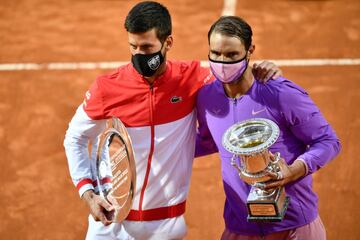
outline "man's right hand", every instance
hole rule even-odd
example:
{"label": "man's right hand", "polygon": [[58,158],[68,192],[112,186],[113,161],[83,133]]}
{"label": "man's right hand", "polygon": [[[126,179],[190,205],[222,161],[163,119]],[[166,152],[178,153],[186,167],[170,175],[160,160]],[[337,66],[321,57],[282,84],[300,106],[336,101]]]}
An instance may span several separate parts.
{"label": "man's right hand", "polygon": [[272,62],[266,61],[262,61],[262,62],[258,64],[256,63],[253,64],[253,73],[256,79],[264,83],[270,80],[270,79],[274,79],[278,77],[283,75],[282,70],[276,65]]}
{"label": "man's right hand", "polygon": [[109,212],[114,211],[114,209],[112,205],[105,199],[102,196],[95,194],[93,190],[89,190],[85,192],[84,193],[81,198],[86,202],[89,207],[90,211],[90,213],[96,221],[100,221],[106,226],[111,225],[112,221],[106,218],[105,212]]}

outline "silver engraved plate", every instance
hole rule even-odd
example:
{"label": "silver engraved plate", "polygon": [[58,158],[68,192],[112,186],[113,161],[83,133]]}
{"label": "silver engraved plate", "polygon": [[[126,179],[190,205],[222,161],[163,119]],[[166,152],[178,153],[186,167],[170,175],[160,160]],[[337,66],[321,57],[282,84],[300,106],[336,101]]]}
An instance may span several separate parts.
{"label": "silver engraved plate", "polygon": [[280,174],[280,168],[278,162],[280,159],[280,154],[275,152],[275,160],[271,160],[268,148],[275,143],[280,133],[279,128],[276,123],[268,119],[260,118],[254,118],[237,123],[231,126],[224,134],[222,139],[222,143],[226,150],[234,154],[230,163],[237,169],[241,179],[252,186],[247,199],[248,214],[248,221],[281,221],[288,205],[289,199],[286,195],[283,187],[268,191],[263,189],[264,182],[271,180],[268,172]]}
{"label": "silver engraved plate", "polygon": [[130,137],[123,123],[117,118],[113,117],[107,121],[107,125],[105,129],[100,135],[96,158],[98,183],[100,193],[108,202],[112,204],[115,210],[112,212],[105,212],[107,218],[113,222],[120,222],[126,218],[130,211],[132,204],[136,183],[136,172],[134,154]]}

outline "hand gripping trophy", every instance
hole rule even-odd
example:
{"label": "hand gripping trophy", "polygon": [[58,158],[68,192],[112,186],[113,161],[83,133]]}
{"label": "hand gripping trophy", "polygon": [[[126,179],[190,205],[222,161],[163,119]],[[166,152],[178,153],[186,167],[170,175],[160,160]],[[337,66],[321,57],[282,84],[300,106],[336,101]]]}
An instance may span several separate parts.
{"label": "hand gripping trophy", "polygon": [[248,217],[248,221],[269,221],[273,222],[282,220],[289,202],[289,197],[286,196],[284,187],[268,190],[263,189],[264,182],[271,180],[271,177],[267,174],[270,172],[281,175],[279,163],[280,157],[280,153],[275,153],[275,159],[271,159],[268,148],[275,143],[279,135],[279,127],[273,121],[262,118],[254,118],[237,123],[231,126],[225,133],[222,139],[222,143],[226,150],[234,154],[230,163],[237,169],[241,179],[252,186],[247,199]]}

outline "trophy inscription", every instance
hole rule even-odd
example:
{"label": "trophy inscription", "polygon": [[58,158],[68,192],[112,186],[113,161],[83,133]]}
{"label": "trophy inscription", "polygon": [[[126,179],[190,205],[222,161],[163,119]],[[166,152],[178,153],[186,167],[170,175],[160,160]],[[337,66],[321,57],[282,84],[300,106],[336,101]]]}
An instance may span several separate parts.
{"label": "trophy inscription", "polygon": [[222,144],[229,152],[234,153],[230,163],[238,170],[239,177],[248,184],[252,186],[247,199],[248,217],[248,221],[269,221],[273,222],[282,220],[285,214],[290,199],[286,195],[284,187],[280,187],[273,190],[265,190],[263,187],[264,183],[272,179],[267,173],[270,172],[280,175],[280,168],[279,163],[280,157],[280,153],[275,153],[275,159],[271,160],[268,148],[275,143],[279,135],[279,127],[273,121],[262,118],[254,118],[237,123],[231,126],[223,135]]}

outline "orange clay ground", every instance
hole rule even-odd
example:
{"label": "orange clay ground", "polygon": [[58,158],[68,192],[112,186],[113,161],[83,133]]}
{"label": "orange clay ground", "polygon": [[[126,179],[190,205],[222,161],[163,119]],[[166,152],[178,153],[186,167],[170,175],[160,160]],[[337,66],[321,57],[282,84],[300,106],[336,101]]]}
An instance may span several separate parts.
{"label": "orange clay ground", "polygon": [[[76,108],[82,101],[85,92],[97,75],[111,70],[84,70],[0,71],[0,214],[0,239],[83,239],[86,233],[88,209],[80,199],[70,179],[62,143],[67,126]],[[36,0],[20,1],[2,0],[0,4],[0,63],[22,63],[128,61],[130,57],[126,33],[122,25],[126,14],[136,1],[85,0],[73,1],[56,1]],[[319,196],[320,213],[327,230],[328,240],[351,240],[360,239],[360,229],[357,223],[360,213],[360,173],[360,146],[358,141],[360,133],[360,65],[340,66],[328,66],[282,67],[285,76],[307,89],[341,139],[343,147],[341,154],[331,163],[314,175],[314,187]],[[236,14],[246,19],[253,27],[256,50],[253,59],[360,58],[360,2],[355,0],[343,1],[312,1],[280,0],[268,1],[252,0],[244,1],[238,0]],[[222,209],[224,202],[218,155],[195,159],[187,207],[186,218],[189,227],[188,240],[219,239],[223,229]],[[168,57],[175,59],[207,59],[207,29],[220,16],[223,2],[218,0],[193,0],[171,1],[160,1],[168,6],[173,18],[174,46]]]}

